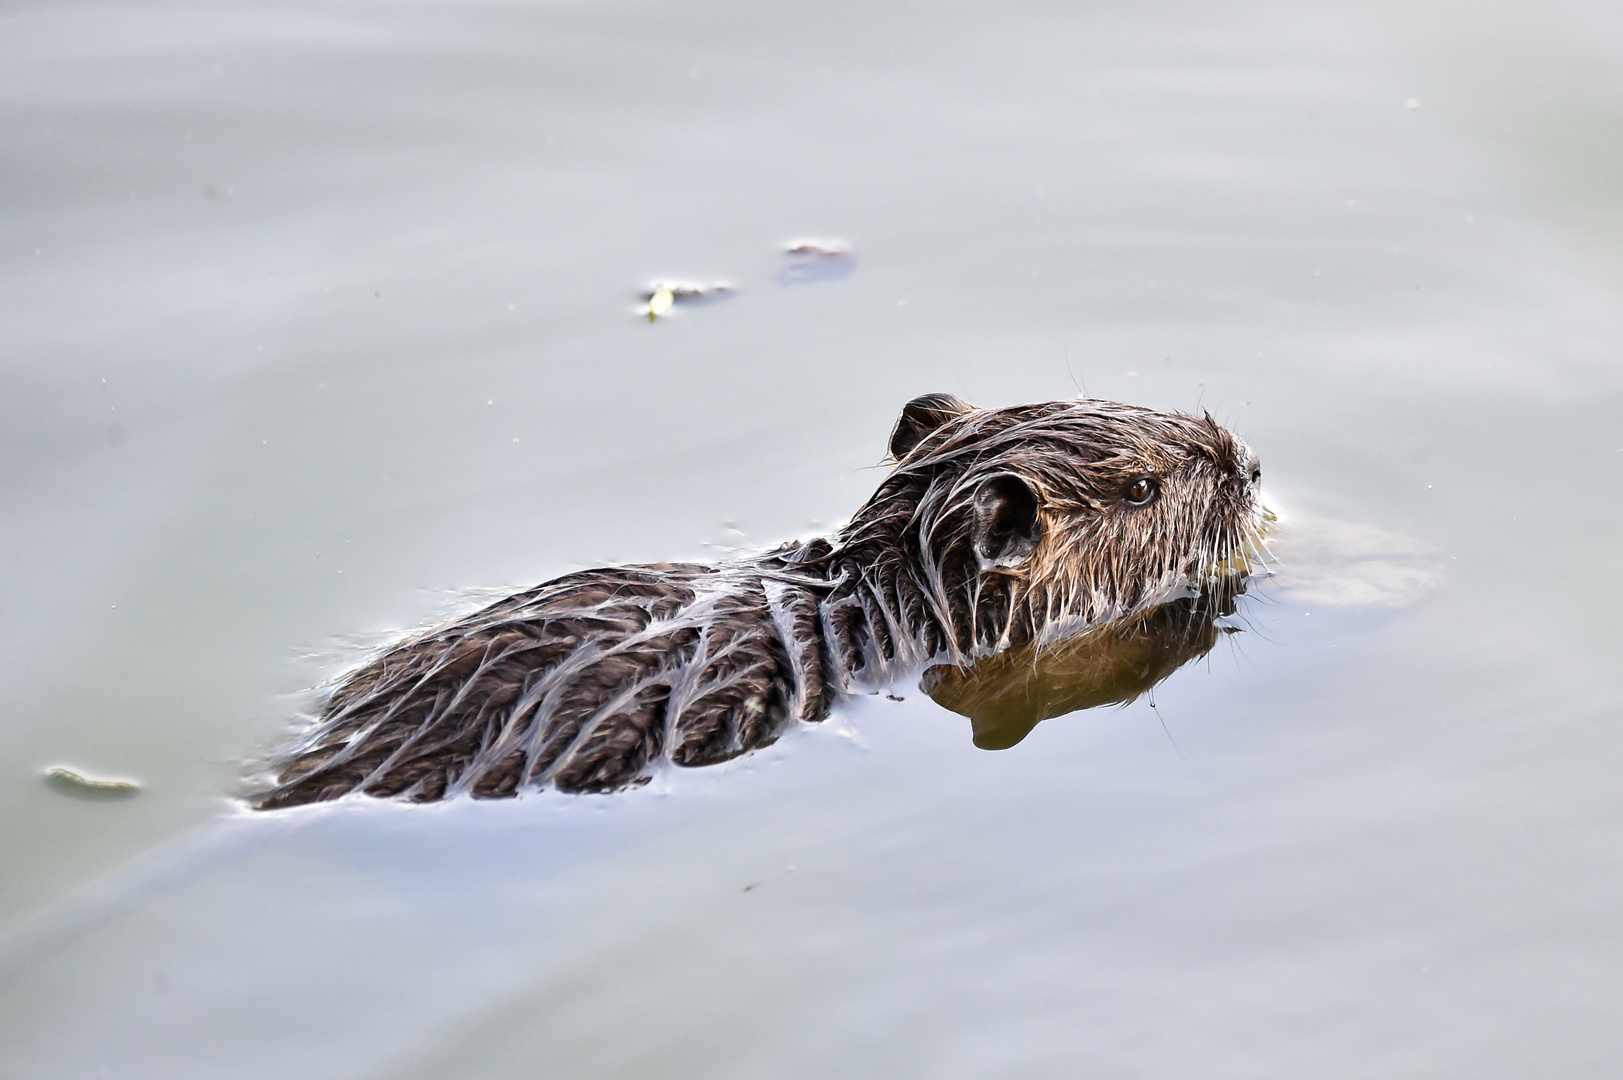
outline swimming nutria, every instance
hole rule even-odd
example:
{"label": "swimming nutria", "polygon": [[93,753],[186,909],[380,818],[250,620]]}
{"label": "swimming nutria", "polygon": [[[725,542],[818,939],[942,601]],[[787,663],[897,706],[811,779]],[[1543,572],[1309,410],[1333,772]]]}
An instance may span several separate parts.
{"label": "swimming nutria", "polygon": [[981,410],[949,395],[931,393],[906,404],[889,440],[896,467],[847,526],[832,535],[723,565],[657,563],[568,574],[396,645],[338,682],[315,727],[284,761],[275,785],[254,800],[262,810],[332,799],[353,792],[431,802],[460,792],[496,798],[546,784],[571,792],[612,791],[643,780],[659,760],[689,767],[719,762],[773,742],[792,721],[819,722],[842,693],[877,688],[930,662],[959,665],[1016,645],[1042,644],[1222,583],[1260,524],[1258,457],[1214,420],[1089,399]]}

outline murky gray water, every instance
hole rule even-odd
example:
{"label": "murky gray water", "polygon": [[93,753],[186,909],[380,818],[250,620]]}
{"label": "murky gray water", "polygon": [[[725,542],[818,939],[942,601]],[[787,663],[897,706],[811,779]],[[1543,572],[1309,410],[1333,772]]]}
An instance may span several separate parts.
{"label": "murky gray water", "polygon": [[[0,545],[0,1075],[154,1077],[1615,1076],[1623,1065],[1615,1012],[1623,989],[1623,715],[1616,538],[1623,520],[1623,19],[1602,3],[1193,4],[1138,2],[961,10],[932,5],[12,5],[0,18]],[[975,751],[966,722],[920,697],[868,701],[755,757],[616,797],[414,807],[355,804],[256,818],[229,802],[247,761],[281,740],[301,689],[333,674],[363,645],[457,607],[469,586],[518,586],[598,562],[713,557],[831,528],[871,490],[892,417],[911,395],[941,389],[989,405],[1074,395],[1212,412],[1256,445],[1287,523],[1281,580],[1248,605],[1248,632],[1132,707],[1049,720],[1011,751]],[[631,312],[649,279],[735,280],[738,294],[649,325]],[[848,237],[858,248],[850,275],[786,276],[780,244],[799,235]],[[41,778],[52,764],[144,785],[136,799],[76,799]]]}

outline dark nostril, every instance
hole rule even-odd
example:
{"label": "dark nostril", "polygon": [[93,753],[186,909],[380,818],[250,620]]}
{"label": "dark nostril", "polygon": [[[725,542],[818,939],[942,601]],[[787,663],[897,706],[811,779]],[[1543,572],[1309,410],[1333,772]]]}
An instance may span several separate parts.
{"label": "dark nostril", "polygon": [[1251,483],[1256,484],[1260,482],[1261,474],[1260,466],[1253,468],[1250,474],[1250,479]]}

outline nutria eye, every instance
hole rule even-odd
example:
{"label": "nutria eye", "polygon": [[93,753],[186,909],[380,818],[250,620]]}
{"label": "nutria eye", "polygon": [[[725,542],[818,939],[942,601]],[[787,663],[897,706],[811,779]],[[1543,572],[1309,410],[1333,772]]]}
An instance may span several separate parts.
{"label": "nutria eye", "polygon": [[1125,499],[1130,505],[1141,506],[1147,504],[1156,497],[1159,492],[1159,486],[1153,478],[1147,477],[1141,477],[1130,484],[1123,495]]}

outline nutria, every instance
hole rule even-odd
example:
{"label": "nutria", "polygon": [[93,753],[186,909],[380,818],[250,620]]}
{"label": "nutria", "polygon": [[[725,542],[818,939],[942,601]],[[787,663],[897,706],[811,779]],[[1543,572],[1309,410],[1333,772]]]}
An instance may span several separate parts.
{"label": "nutria", "polygon": [[895,468],[848,524],[834,534],[723,565],[663,563],[573,573],[497,602],[463,619],[396,644],[337,683],[312,730],[283,760],[275,783],[253,801],[262,810],[333,799],[352,792],[430,802],[459,793],[498,798],[545,785],[573,792],[613,791],[644,780],[659,761],[692,767],[720,762],[771,743],[792,723],[821,721],[841,695],[878,688],[932,663],[960,666],[1016,646],[1044,645],[1182,596],[1222,594],[1260,523],[1258,458],[1215,420],[1095,400],[1074,400],[981,410],[947,394],[930,394],[907,403],[889,439]]}

